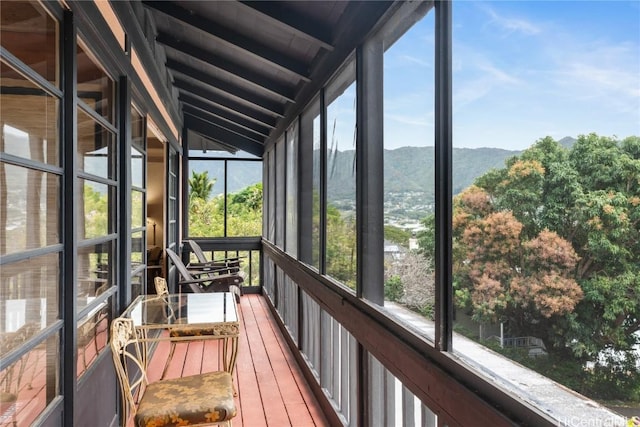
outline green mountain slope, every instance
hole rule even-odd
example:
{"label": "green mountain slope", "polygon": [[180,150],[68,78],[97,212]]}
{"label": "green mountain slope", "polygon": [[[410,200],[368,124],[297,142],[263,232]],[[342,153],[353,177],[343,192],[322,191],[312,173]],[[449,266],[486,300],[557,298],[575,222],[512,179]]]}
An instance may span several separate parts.
{"label": "green mountain slope", "polygon": [[[420,192],[424,194],[427,203],[431,202],[434,192],[434,176],[435,170],[434,147],[403,147],[393,150],[384,150],[384,177],[385,193],[397,193]],[[491,169],[503,167],[507,158],[520,154],[520,151],[515,151],[492,148],[479,148],[475,149],[459,148],[453,148],[453,191],[455,195],[471,184],[475,179]],[[355,197],[354,179],[350,178],[352,173],[354,152],[350,151],[338,152],[331,164],[336,164],[329,171],[330,177],[328,181],[330,200],[350,199]]]}

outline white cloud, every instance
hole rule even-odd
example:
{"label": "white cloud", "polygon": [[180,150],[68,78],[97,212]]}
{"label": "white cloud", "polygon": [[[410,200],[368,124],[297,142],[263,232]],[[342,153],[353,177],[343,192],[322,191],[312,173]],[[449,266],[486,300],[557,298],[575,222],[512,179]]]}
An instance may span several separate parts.
{"label": "white cloud", "polygon": [[493,24],[499,27],[508,33],[518,32],[527,35],[535,35],[541,33],[542,29],[537,25],[525,19],[519,18],[508,17],[500,15],[493,9],[486,5],[484,5],[483,10],[489,15],[490,19],[489,24]]}
{"label": "white cloud", "polygon": [[430,68],[433,67],[433,63],[430,61],[425,60],[425,59],[414,56],[404,54],[399,56],[399,59],[404,62],[407,63],[418,65],[418,66]]}
{"label": "white cloud", "polygon": [[395,114],[385,114],[385,119],[389,119],[400,123],[415,126],[421,126],[425,127],[429,126],[433,126],[433,117],[431,117],[431,121],[428,116],[415,116]]}
{"label": "white cloud", "polygon": [[511,74],[495,65],[487,56],[478,52],[474,52],[463,48],[460,56],[464,58],[454,74],[453,88],[454,106],[456,109],[467,105],[488,95],[496,89],[514,86],[519,86],[524,84],[523,80]]}

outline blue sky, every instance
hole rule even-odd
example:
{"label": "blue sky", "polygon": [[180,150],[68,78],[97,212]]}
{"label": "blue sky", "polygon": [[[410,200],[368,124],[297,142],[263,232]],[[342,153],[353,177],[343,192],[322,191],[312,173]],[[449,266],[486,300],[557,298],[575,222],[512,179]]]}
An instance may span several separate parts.
{"label": "blue sky", "polygon": [[[558,139],[592,132],[622,138],[632,135],[640,135],[640,1],[454,1],[453,18],[453,52],[454,146],[472,148],[486,146],[510,149],[524,149],[538,139],[548,135]],[[434,12],[430,13],[385,53],[385,147],[433,145],[433,40]]]}

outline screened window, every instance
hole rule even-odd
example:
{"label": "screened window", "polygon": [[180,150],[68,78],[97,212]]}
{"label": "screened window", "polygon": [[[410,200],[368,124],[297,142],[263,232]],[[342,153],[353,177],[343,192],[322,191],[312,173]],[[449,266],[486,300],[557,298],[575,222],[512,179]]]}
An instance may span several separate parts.
{"label": "screened window", "polygon": [[188,183],[189,189],[189,237],[237,237],[260,236],[263,224],[262,213],[262,162],[246,156],[231,159],[221,152],[204,152],[190,151]]}
{"label": "screened window", "polygon": [[288,253],[297,258],[298,254],[298,160],[298,124],[296,123],[287,130],[286,151],[286,231],[285,248]]}
{"label": "screened window", "polygon": [[356,175],[356,104],[355,61],[351,61],[327,88],[325,96],[327,118],[326,123],[326,219],[325,224],[326,246],[325,251],[326,273],[355,290],[356,282],[356,213],[355,209],[356,197],[355,191]]}
{"label": "screened window", "polygon": [[383,56],[384,66],[383,112],[384,118],[384,288],[385,300],[395,302],[433,321],[435,296],[433,218],[435,204],[434,113],[434,44],[432,39],[435,29],[435,13],[428,13],[391,45],[386,45]]}
{"label": "screened window", "polygon": [[285,217],[285,171],[286,147],[284,138],[281,138],[275,145],[275,214],[274,220],[276,229],[275,242],[280,248],[284,249],[285,223],[286,218]]}
{"label": "screened window", "polygon": [[[299,196],[304,197],[301,207],[305,209],[304,214],[309,218],[303,219],[309,222],[306,229],[301,229],[301,239],[308,242],[307,253],[301,255],[308,262],[319,271],[320,267],[320,196],[321,192],[320,179],[321,173],[320,169],[321,151],[320,118],[320,99],[315,99],[301,115],[301,149],[305,157],[305,167],[311,169],[311,176],[306,180],[301,188],[306,192]],[[301,175],[309,172],[301,168],[299,171]],[[310,190],[311,194],[305,193]]]}

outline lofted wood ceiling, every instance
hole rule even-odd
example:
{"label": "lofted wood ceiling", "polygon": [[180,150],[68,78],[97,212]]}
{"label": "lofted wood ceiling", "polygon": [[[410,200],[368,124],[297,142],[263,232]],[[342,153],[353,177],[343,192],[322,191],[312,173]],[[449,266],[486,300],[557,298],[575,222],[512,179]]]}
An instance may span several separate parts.
{"label": "lofted wood ceiling", "polygon": [[191,149],[225,149],[229,151],[242,150],[261,157],[266,143],[279,135],[344,61],[394,3],[394,1],[143,1],[156,30],[153,51],[163,51],[164,65],[169,73],[176,102],[180,109]]}

